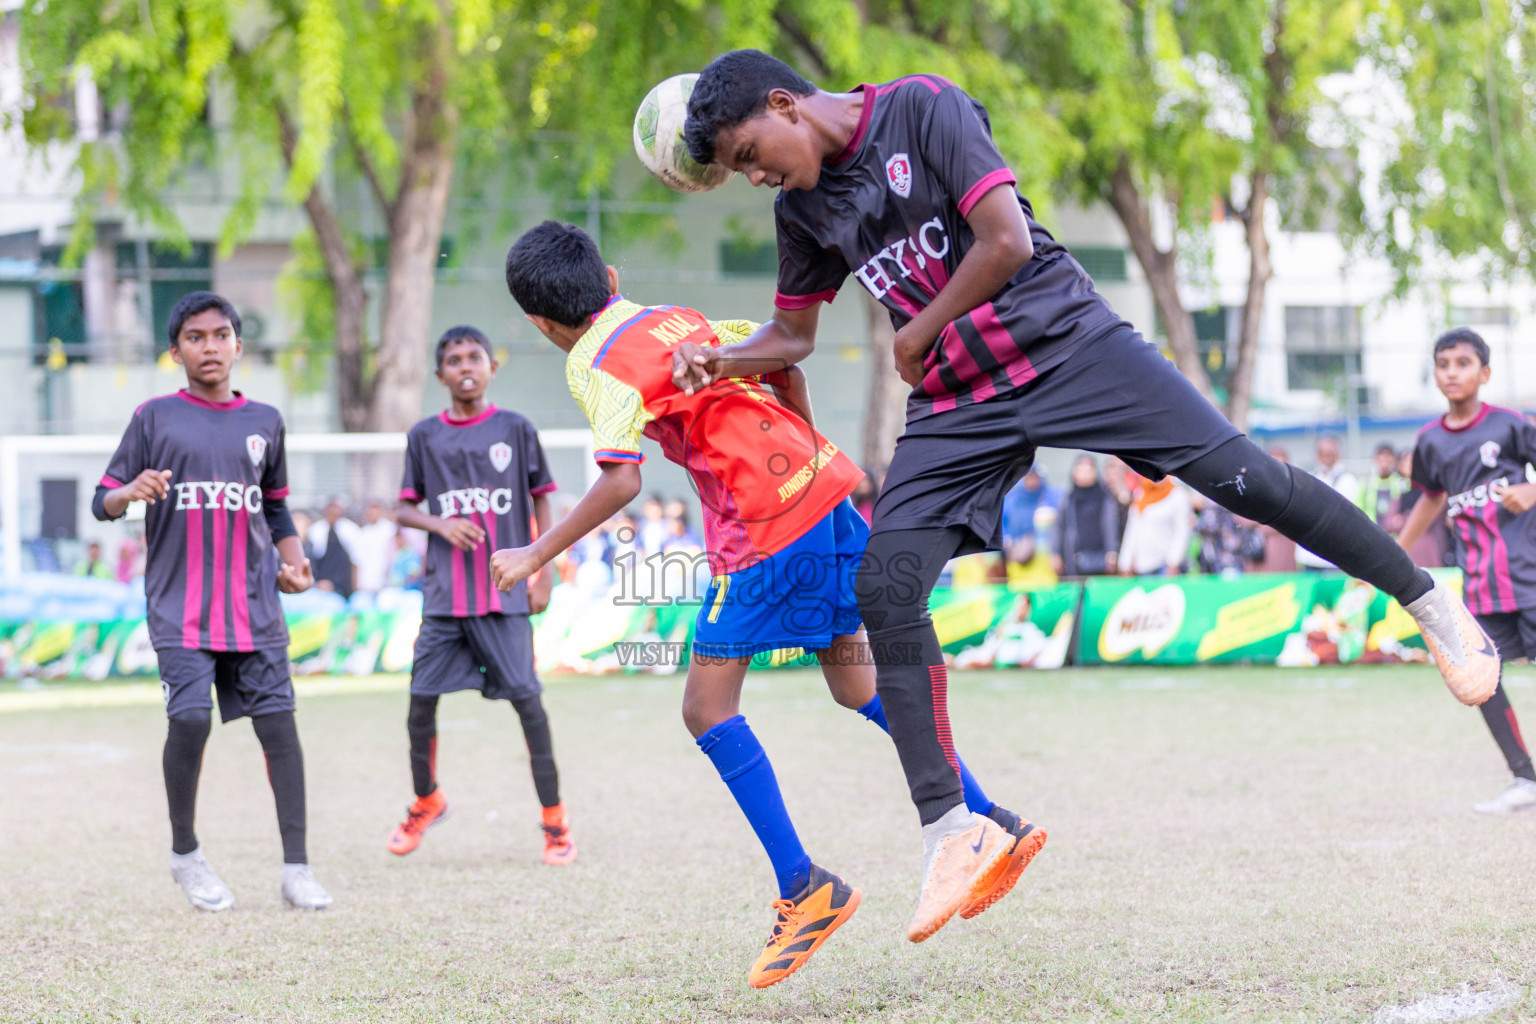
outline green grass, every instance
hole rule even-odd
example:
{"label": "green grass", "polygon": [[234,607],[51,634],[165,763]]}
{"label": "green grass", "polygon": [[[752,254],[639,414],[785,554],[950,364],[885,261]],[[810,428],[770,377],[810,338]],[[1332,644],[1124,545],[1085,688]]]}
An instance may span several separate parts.
{"label": "green grass", "polygon": [[[552,870],[539,861],[538,815],[516,718],[507,706],[457,694],[442,703],[439,772],[455,814],[409,858],[390,857],[383,844],[409,798],[404,689],[301,698],[300,725],[308,759],[311,858],[337,905],[317,916],[286,911],[278,896],[279,845],[259,749],[246,723],[215,729],[204,768],[198,832],[238,903],[220,916],[193,912],[170,880],[159,759],[164,713],[155,705],[0,712],[0,769],[8,783],[0,834],[5,926],[0,936],[0,1020],[279,1021],[981,1020],[986,1021],[1371,1021],[1382,1007],[1502,981],[1520,988],[1519,1000],[1479,1020],[1536,1020],[1535,814],[1491,821],[1469,809],[1505,784],[1503,765],[1476,712],[1456,706],[1430,670],[1088,670],[1036,674],[985,672],[956,676],[951,692],[957,742],[993,796],[1049,827],[1051,840],[1012,895],[975,922],[956,921],[920,947],[903,940],[920,873],[920,838],[893,749],[878,730],[831,703],[814,673],[760,674],[750,680],[743,707],[770,753],[808,850],[866,892],[860,912],[798,975],[763,993],[746,988],[743,975],[769,931],[772,876],[755,838],[679,720],[680,678],[553,680],[548,695],[564,789],[582,854],[573,867]],[[1515,706],[1536,723],[1530,668],[1509,679]]]}

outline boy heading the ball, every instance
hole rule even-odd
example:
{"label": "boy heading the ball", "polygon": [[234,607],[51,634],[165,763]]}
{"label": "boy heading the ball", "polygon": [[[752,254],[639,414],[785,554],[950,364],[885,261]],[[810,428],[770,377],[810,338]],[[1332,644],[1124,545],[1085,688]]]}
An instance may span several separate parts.
{"label": "boy heading the ball", "polygon": [[[1527,466],[1536,462],[1536,425],[1518,412],[1483,403],[1478,392],[1491,376],[1489,347],[1477,333],[1463,327],[1443,334],[1434,345],[1434,380],[1449,404],[1448,413],[1421,429],[1413,454],[1412,485],[1424,492],[1397,538],[1406,551],[1444,513],[1462,542],[1465,600],[1505,660],[1536,659],[1536,513],[1536,485],[1526,482]],[[1513,709],[1501,684],[1479,708],[1514,777],[1501,794],[1474,807],[1484,813],[1504,813],[1536,807],[1536,775]]]}
{"label": "boy heading the ball", "polygon": [[[705,386],[720,377],[769,372],[797,363],[815,348],[819,304],[832,299],[850,274],[887,308],[895,328],[894,361],[911,390],[907,421],[876,504],[868,556],[855,584],[879,672],[879,689],[925,835],[925,883],[909,934],[915,938],[945,921],[965,896],[965,880],[950,866],[962,856],[969,825],[949,737],[944,666],[926,603],[943,565],[957,554],[999,547],[1001,498],[1031,464],[1036,446],[1082,448],[1116,455],[1152,480],[1175,474],[1217,503],[1275,529],[1400,600],[1416,618],[1449,686],[1469,704],[1487,700],[1497,685],[1498,665],[1492,644],[1458,599],[1417,568],[1393,540],[1341,495],[1269,457],[1224,418],[1097,294],[1082,267],[1034,218],[993,138],[983,105],[940,76],[920,74],[839,94],[820,90],[780,61],[757,51],[734,51],[705,67],[690,97],[686,139],[695,161],[722,163],[757,184],[776,188],[779,276],[774,317],[741,343],[720,347],[678,346],[676,381],[684,390]],[[904,558],[920,566],[918,581],[898,577]]]}
{"label": "boy heading the ball", "polygon": [[195,803],[204,749],[211,730],[212,689],[224,723],[249,716],[264,752],[283,847],[282,896],[297,909],[323,909],[332,901],[308,867],[303,756],[294,720],[295,700],[287,653],[289,638],[277,592],[298,593],[310,588],[314,579],[284,500],[288,493],[283,419],[276,408],[252,401],[230,387],[231,372],[242,351],[240,318],[229,301],[209,292],[192,292],[175,304],[168,321],[169,353],[185,370],[188,386],[175,394],[153,399],[138,407],[96,490],[91,511],[101,521],[121,518],[132,501],[144,501],[148,558],[145,580],[149,632],[158,660],[169,725],[162,762],[172,831],[171,874],[195,907],[215,912],[233,906],[233,895],[206,860],[194,829]]}
{"label": "boy heading the ball", "polygon": [[408,434],[405,469],[397,509],[397,524],[429,533],[423,590],[423,620],[414,649],[407,723],[415,801],[388,843],[389,851],[402,856],[418,848],[425,831],[447,817],[448,803],[436,780],[436,712],[440,695],[466,689],[479,690],[483,698],[509,700],[520,719],[542,815],[546,864],[563,865],[575,860],[576,850],[559,790],[549,725],[535,668],[530,614],[544,611],[550,599],[552,572],[503,593],[493,585],[489,559],[496,546],[528,544],[533,523],[541,533],[550,527],[549,493],[556,489],[535,427],[523,415],[490,404],[485,394],[498,368],[487,337],[475,327],[464,325],[448,329],[435,344],[436,375],[448,392],[449,408],[414,425]]}
{"label": "boy heading the ball", "polygon": [[[788,814],[768,757],[739,710],[741,688],[753,654],[796,647],[817,653],[834,700],[885,727],[852,588],[852,573],[868,533],[848,498],[862,475],[842,451],[812,428],[804,376],[796,367],[762,378],[725,379],[689,395],[672,385],[672,353],[680,343],[710,345],[747,336],[757,325],[741,321],[710,321],[694,310],[670,306],[641,307],[618,294],[616,276],[587,235],[573,226],[547,221],[518,238],[507,258],[508,289],[534,325],[568,355],[567,378],[573,396],[591,422],[601,478],[565,519],[528,547],[497,552],[492,561],[499,586],[513,585],[633,500],[642,491],[640,437],[658,441],[666,457],[688,469],[704,509],[711,584],[699,611],[683,702],[684,722],[731,791],[767,851],[780,886],[772,935],[748,975],[753,987],[769,986],[796,971],[857,908],[861,892],[809,860]],[[982,815],[975,860],[987,873],[961,912],[974,917],[1007,892],[1046,836],[990,801],[967,772],[966,800]]]}

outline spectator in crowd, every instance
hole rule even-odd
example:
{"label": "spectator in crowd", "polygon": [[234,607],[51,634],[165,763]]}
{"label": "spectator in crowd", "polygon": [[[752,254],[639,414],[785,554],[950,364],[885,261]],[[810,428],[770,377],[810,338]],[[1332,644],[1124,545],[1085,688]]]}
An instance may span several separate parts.
{"label": "spectator in crowd", "polygon": [[[1312,475],[1352,502],[1357,502],[1360,489],[1360,481],[1342,464],[1340,446],[1336,436],[1324,433],[1316,441],[1317,468]],[[1296,561],[1303,570],[1315,572],[1334,570],[1335,566],[1305,548],[1298,547],[1295,554]]]}
{"label": "spectator in crowd", "polygon": [[1129,467],[1116,456],[1108,456],[1100,477],[1115,500],[1117,507],[1117,527],[1115,533],[1117,539],[1123,537],[1133,496],[1131,485],[1128,481]]}
{"label": "spectator in crowd", "polygon": [[1015,565],[1028,565],[1037,557],[1049,554],[1050,534],[1060,507],[1061,493],[1047,482],[1043,469],[1035,465],[1024,476],[1004,497],[1001,524],[1005,553],[1008,563]]}
{"label": "spectator in crowd", "polygon": [[392,539],[394,548],[387,576],[387,586],[410,590],[421,590],[424,573],[424,563],[422,554],[412,542],[404,530],[397,530]]}
{"label": "spectator in crowd", "polygon": [[[1297,548],[1295,542],[1281,534],[1268,525],[1260,524],[1258,530],[1264,545],[1264,555],[1254,571],[1272,573],[1293,573],[1297,571],[1296,552]],[[1267,452],[1280,462],[1289,464],[1290,460],[1288,450],[1279,445],[1272,445]]]}
{"label": "spectator in crowd", "polygon": [[85,560],[75,569],[75,575],[87,578],[102,579],[114,579],[114,572],[103,559],[101,543],[93,540],[88,543]]}
{"label": "spectator in crowd", "polygon": [[1198,563],[1201,572],[1229,577],[1240,575],[1254,564],[1262,561],[1265,553],[1265,541],[1254,523],[1239,517],[1217,504],[1200,498],[1200,508],[1196,518],[1194,528],[1198,543]]}
{"label": "spectator in crowd", "polygon": [[662,551],[670,532],[665,515],[664,501],[660,494],[653,492],[642,505],[641,517],[636,545],[642,557]]}
{"label": "spectator in crowd", "polygon": [[1170,476],[1155,482],[1138,476],[1128,520],[1118,559],[1119,573],[1125,576],[1171,575],[1183,572],[1191,540],[1192,508],[1188,491]]}
{"label": "spectator in crowd", "polygon": [[397,532],[396,524],[387,515],[383,504],[377,501],[370,501],[365,508],[363,524],[356,529],[354,538],[348,545],[355,562],[357,586],[359,591],[375,594],[387,585],[390,569],[397,550],[396,539]]}
{"label": "spectator in crowd", "polygon": [[1058,540],[1054,557],[1056,570],[1060,575],[1077,576],[1112,574],[1116,573],[1120,538],[1119,523],[1119,505],[1110,491],[1100,479],[1097,464],[1092,456],[1083,453],[1074,460],[1071,471],[1071,488],[1062,501],[1057,526]]}
{"label": "spectator in crowd", "polygon": [[[1398,457],[1391,443],[1381,442],[1374,452],[1372,471],[1361,485],[1356,503],[1375,523],[1384,526],[1386,521],[1396,510],[1400,497],[1411,488],[1409,480],[1397,472]],[[1388,530],[1395,534],[1398,530]]]}
{"label": "spectator in crowd", "polygon": [[865,475],[859,482],[850,496],[855,508],[868,524],[872,522],[872,514],[875,500],[878,495],[878,485],[872,472],[866,471]]}
{"label": "spectator in crowd", "polygon": [[668,518],[670,530],[669,537],[664,546],[666,552],[681,551],[691,554],[701,554],[704,549],[702,541],[698,534],[692,529],[686,507],[681,501],[675,501],[668,506]]}
{"label": "spectator in crowd", "polygon": [[146,549],[143,534],[135,534],[124,538],[119,547],[115,577],[119,583],[128,583],[144,576],[146,567]]}
{"label": "spectator in crowd", "polygon": [[[1456,565],[1454,540],[1446,517],[1439,517],[1409,549],[1409,555],[1419,567],[1436,568]],[[1382,521],[1383,527],[1395,535],[1400,532],[1409,514],[1422,496],[1422,491],[1409,486],[1398,498],[1393,512]],[[1413,452],[1411,448],[1402,453],[1398,466],[1398,474],[1402,479],[1411,481]]]}
{"label": "spectator in crowd", "polygon": [[353,559],[348,546],[348,534],[355,542],[356,524],[344,517],[344,508],[339,500],[332,499],[325,507],[322,519],[312,525],[308,534],[311,550],[310,557],[316,588],[335,592],[344,598],[349,598],[356,587],[356,572]]}

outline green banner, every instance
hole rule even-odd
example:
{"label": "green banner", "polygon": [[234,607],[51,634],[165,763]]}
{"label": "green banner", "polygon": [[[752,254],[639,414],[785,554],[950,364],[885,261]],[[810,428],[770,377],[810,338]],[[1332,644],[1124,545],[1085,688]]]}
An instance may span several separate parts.
{"label": "green banner", "polygon": [[[1425,660],[1416,625],[1401,607],[1368,585],[1337,574],[1214,576],[1102,578],[1030,589],[990,585],[934,590],[929,607],[947,663],[957,668],[1056,668],[1066,664],[1179,664],[1249,662],[1297,666],[1360,662]],[[572,587],[556,587],[549,610],[533,619],[537,668],[542,673],[604,674],[622,672],[674,673],[685,670],[698,604],[653,606],[619,603],[612,593],[589,594]],[[155,676],[158,664],[143,619],[95,623],[63,621],[0,622],[0,677],[56,680]],[[296,675],[361,675],[409,672],[420,619],[415,611],[290,615],[290,655]],[[758,668],[815,665],[814,657],[799,649],[762,654],[752,662]],[[1459,593],[1459,571],[1435,572]]]}
{"label": "green banner", "polygon": [[[1077,650],[1078,664],[1181,664],[1251,662],[1296,666],[1382,661],[1421,661],[1426,657],[1416,625],[1403,609],[1370,585],[1336,574],[1252,575],[1230,578],[1203,576],[1091,579],[1086,585],[1081,613],[1083,623]],[[1455,570],[1435,571],[1459,592],[1461,574]]]}

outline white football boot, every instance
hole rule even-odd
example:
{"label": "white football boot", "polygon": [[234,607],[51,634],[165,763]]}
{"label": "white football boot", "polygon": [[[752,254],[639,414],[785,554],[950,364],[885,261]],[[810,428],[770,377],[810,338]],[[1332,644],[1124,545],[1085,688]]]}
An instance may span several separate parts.
{"label": "white football boot", "polygon": [[282,874],[282,897],[293,908],[303,910],[321,910],[330,907],[333,899],[315,878],[311,867],[307,864],[290,864],[284,863]]}
{"label": "white football boot", "polygon": [[171,874],[192,904],[199,909],[212,912],[226,910],[234,905],[234,896],[208,863],[199,844],[193,852],[183,855],[172,852],[170,866]]}
{"label": "white football boot", "polygon": [[1497,796],[1491,800],[1473,805],[1476,811],[1488,814],[1506,814],[1536,807],[1536,782],[1517,777]]}

